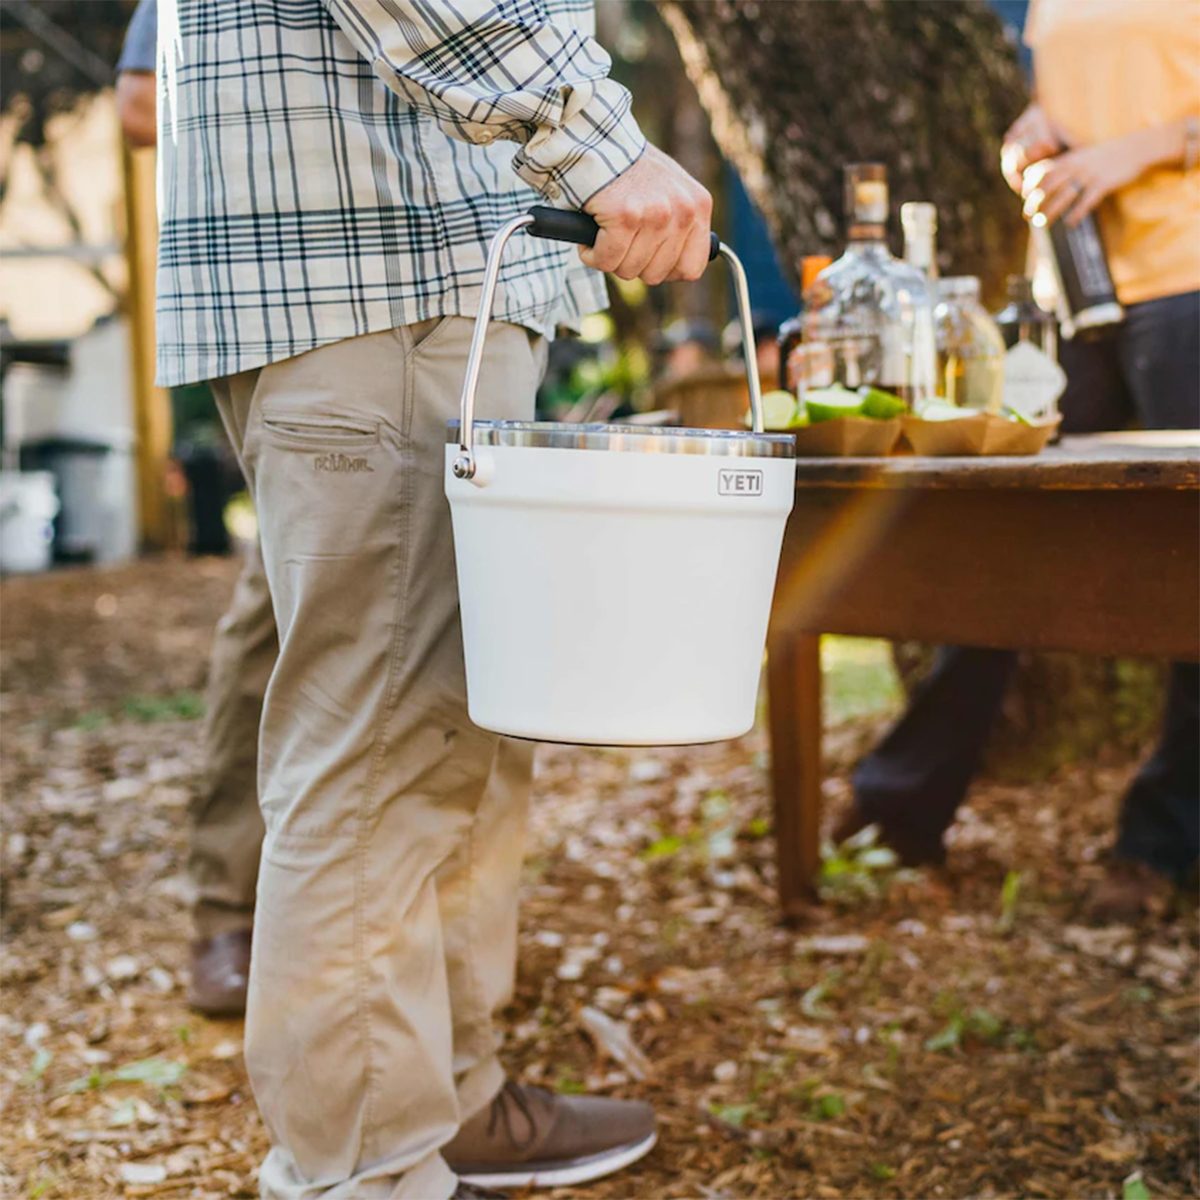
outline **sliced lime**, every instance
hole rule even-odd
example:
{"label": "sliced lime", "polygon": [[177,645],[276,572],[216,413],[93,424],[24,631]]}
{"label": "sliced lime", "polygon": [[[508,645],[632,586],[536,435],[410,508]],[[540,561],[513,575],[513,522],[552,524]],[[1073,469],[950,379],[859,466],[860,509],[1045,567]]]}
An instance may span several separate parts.
{"label": "sliced lime", "polygon": [[782,431],[792,427],[798,413],[797,399],[792,393],[781,389],[777,389],[764,394],[762,398],[764,421],[764,429],[772,431]]}
{"label": "sliced lime", "polygon": [[863,398],[857,393],[840,386],[811,391],[805,393],[805,406],[810,422],[815,424],[824,421],[861,414]]}
{"label": "sliced lime", "polygon": [[873,387],[860,388],[861,404],[861,411],[864,416],[875,419],[886,420],[902,415],[907,409],[905,402],[898,395]]}

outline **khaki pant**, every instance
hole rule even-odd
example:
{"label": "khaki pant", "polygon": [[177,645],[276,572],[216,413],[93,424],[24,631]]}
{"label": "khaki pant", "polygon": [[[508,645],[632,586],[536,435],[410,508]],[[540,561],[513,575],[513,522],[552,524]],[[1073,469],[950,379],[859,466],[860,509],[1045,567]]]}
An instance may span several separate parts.
{"label": "khaki pant", "polygon": [[204,731],[204,780],[193,807],[189,870],[196,897],[193,914],[196,936],[202,938],[251,927],[263,831],[256,785],[258,736],[265,690],[276,659],[278,644],[269,592],[258,545],[249,550],[229,607],[215,630],[206,700],[207,714]]}
{"label": "khaki pant", "polygon": [[[259,1176],[264,1197],[443,1200],[455,1184],[438,1152],[463,1120],[487,1104],[502,1082],[490,1016],[511,994],[515,951],[517,886],[524,843],[532,748],[479,731],[467,718],[450,518],[443,490],[445,422],[455,415],[472,323],[453,317],[340,342],[215,383],[213,390],[258,508],[263,557],[279,633],[279,657],[267,688],[259,746],[259,794],[266,830],[259,875],[246,1032],[246,1060],[254,1092],[273,1144]],[[540,342],[516,326],[493,323],[484,356],[481,416],[529,418],[544,355]]]}

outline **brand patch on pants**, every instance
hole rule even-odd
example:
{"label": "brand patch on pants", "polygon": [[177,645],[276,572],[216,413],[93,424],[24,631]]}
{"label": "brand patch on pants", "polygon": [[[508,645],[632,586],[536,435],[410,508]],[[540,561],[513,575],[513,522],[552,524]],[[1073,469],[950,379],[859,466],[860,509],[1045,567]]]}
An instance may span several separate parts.
{"label": "brand patch on pants", "polygon": [[340,453],[330,453],[315,456],[313,461],[315,471],[320,472],[345,473],[351,473],[374,472],[373,468],[365,457],[353,457]]}

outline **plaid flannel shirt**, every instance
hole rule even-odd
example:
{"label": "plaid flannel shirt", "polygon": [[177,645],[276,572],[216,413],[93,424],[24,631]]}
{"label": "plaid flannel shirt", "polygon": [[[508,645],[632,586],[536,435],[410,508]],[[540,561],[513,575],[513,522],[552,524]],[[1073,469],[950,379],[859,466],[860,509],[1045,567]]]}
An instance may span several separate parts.
{"label": "plaid flannel shirt", "polygon": [[[440,316],[476,314],[488,240],[500,225],[542,198],[575,209],[632,164],[645,147],[625,90],[607,77],[611,61],[594,40],[590,0],[159,0],[160,140],[158,300],[158,377],[167,386],[237,373],[341,339]],[[507,249],[493,316],[545,333],[604,305],[602,281],[562,245],[518,236]]]}

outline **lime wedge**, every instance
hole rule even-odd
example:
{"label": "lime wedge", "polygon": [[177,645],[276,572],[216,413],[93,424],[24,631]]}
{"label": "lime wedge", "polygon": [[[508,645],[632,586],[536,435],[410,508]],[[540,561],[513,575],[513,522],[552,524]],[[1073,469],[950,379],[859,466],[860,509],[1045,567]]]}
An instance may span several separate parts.
{"label": "lime wedge", "polygon": [[762,398],[765,430],[782,431],[792,427],[798,415],[798,406],[796,397],[790,392],[781,389],[765,393]]}
{"label": "lime wedge", "polygon": [[860,390],[861,402],[861,411],[864,416],[875,419],[886,420],[902,415],[907,409],[905,402],[898,395],[873,387],[865,387]]}
{"label": "lime wedge", "polygon": [[960,419],[976,415],[972,410],[962,408],[943,400],[933,400],[926,404],[919,413],[920,418],[927,421],[944,421]]}
{"label": "lime wedge", "polygon": [[809,420],[813,424],[842,417],[861,415],[863,398],[857,393],[840,386],[811,391],[805,393],[805,405]]}

